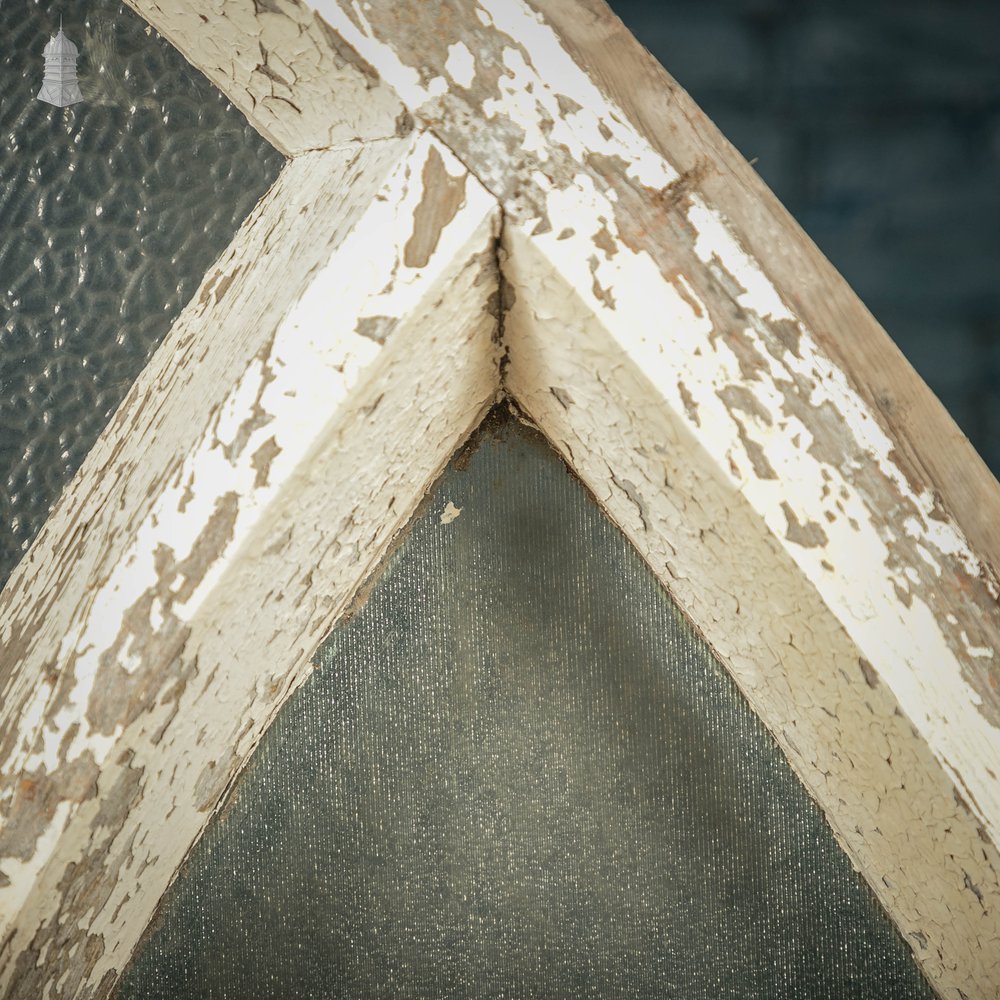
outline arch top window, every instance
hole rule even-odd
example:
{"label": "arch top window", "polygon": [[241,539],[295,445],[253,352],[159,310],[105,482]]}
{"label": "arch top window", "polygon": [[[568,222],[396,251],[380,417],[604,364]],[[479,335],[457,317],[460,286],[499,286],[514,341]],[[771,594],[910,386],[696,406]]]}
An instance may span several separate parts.
{"label": "arch top window", "polygon": [[996,482],[855,297],[711,124],[597,0],[450,0],[421,4],[231,0],[213,5],[130,0],[135,11],[208,77],[288,161],[176,318],[0,595],[0,997],[111,996],[168,887],[242,768],[309,673],[314,650],[338,621],[360,629],[374,574],[451,456],[499,399],[511,398],[573,470],[732,677],[940,996],[992,997],[1000,980],[1000,769],[996,583],[1000,506]]}

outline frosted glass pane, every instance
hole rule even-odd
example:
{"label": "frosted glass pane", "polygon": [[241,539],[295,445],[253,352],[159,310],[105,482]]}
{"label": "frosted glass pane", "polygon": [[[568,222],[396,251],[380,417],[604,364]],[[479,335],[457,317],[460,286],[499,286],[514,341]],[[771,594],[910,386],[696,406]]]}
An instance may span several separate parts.
{"label": "frosted glass pane", "polygon": [[499,425],[453,462],[363,607],[322,644],[312,678],[293,696],[263,741],[221,818],[214,820],[167,900],[160,920],[128,973],[118,998],[474,997],[909,1000],[931,996],[903,943],[835,843],[828,827],[730,680],[636,554],[544,443],[518,425]]}
{"label": "frosted glass pane", "polygon": [[[111,0],[75,0],[71,3],[3,0],[0,4],[0,287],[0,581],[2,585],[128,389],[210,267],[278,173],[283,160],[209,82],[125,5]],[[62,109],[35,99],[43,79],[43,49],[63,18],[65,34],[80,50],[77,68],[84,102]]]}

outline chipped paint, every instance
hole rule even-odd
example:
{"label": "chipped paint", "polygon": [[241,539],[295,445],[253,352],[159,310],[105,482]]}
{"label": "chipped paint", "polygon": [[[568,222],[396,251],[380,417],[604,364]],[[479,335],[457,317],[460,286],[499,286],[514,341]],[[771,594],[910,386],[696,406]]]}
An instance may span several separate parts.
{"label": "chipped paint", "polygon": [[279,150],[292,157],[308,150],[331,148],[341,144],[399,135],[397,128],[403,108],[389,87],[384,85],[370,66],[305,4],[294,0],[262,3],[258,0],[216,0],[210,4],[164,3],[160,0],[127,0],[132,8],[197,66],[246,115],[250,123]]}
{"label": "chipped paint", "polygon": [[469,88],[473,83],[475,76],[475,61],[472,54],[464,43],[458,42],[448,47],[448,57],[445,63],[445,69],[454,82],[459,86]]}
{"label": "chipped paint", "polygon": [[[945,766],[961,778],[981,822],[1000,840],[1000,784],[983,765],[984,754],[1000,757],[1000,702],[989,660],[972,652],[1000,646],[997,615],[984,615],[966,600],[969,590],[980,590],[980,607],[994,604],[989,576],[954,523],[934,516],[934,495],[910,485],[876,419],[715,209],[699,195],[699,185],[714,167],[705,159],[682,173],[660,156],[567,53],[556,35],[526,2],[483,0],[473,18],[459,5],[442,2],[415,15],[383,2],[365,5],[364,15],[328,0],[317,7],[381,74],[503,201],[511,221],[532,235],[563,279],[582,290],[612,337],[646,372],[653,390],[678,413],[693,414],[699,443],[790,551],[808,580],[837,612]],[[459,41],[476,55],[475,87],[436,95],[429,86]],[[756,398],[757,407],[733,406],[735,388]],[[915,538],[898,528],[903,522],[918,526]],[[782,504],[791,503],[796,522],[791,527]],[[948,612],[960,620],[959,628],[947,623]],[[788,483],[795,483],[794,503],[787,495]]]}
{"label": "chipped paint", "polygon": [[455,506],[454,502],[448,501],[440,516],[440,523],[443,525],[448,525],[458,518],[462,512],[463,508]]}
{"label": "chipped paint", "polygon": [[[419,500],[423,489],[497,395],[496,324],[487,303],[495,287],[496,203],[429,135],[404,140],[298,159],[237,239],[238,263],[222,261],[213,286],[232,275],[227,294],[196,297],[128,399],[1,600],[14,602],[14,614],[2,616],[4,782],[0,783],[0,937],[14,933],[0,957],[0,996],[36,998],[58,983],[61,991],[112,983],[191,841],[283,700],[306,675],[308,654]],[[433,236],[422,235],[421,262],[404,260],[429,180],[462,189],[445,217],[430,214]],[[73,533],[79,497],[92,498],[81,563],[90,574],[68,573],[61,538]],[[144,501],[133,507],[113,500],[120,480],[105,471],[116,462],[129,471],[128,486]],[[379,342],[356,331],[364,315],[386,318]],[[44,663],[60,664],[48,685],[33,683]],[[46,608],[55,593],[69,617],[50,616]],[[424,388],[430,400],[415,415],[412,398]],[[115,792],[116,773],[131,781],[128,792]],[[455,311],[440,327],[428,317]]]}
{"label": "chipped paint", "polygon": [[[474,26],[461,4],[443,3],[428,9],[422,30],[414,32],[414,18],[403,9],[390,10],[381,5],[369,7],[335,0],[313,0],[312,6],[392,86],[409,107],[438,122],[456,104],[454,91],[437,92],[429,84],[441,76],[426,69],[436,63],[444,69],[456,44],[475,54],[474,78],[478,92],[469,98],[480,102],[476,111],[500,131],[517,130],[519,148],[536,153],[544,161],[552,146],[562,146],[571,158],[582,161],[589,153],[619,158],[630,179],[649,187],[665,188],[680,176],[617,116],[596,86],[562,48],[554,34],[526,4],[506,1],[476,4]],[[398,47],[388,40],[387,24],[402,34],[410,30],[413,37]],[[543,80],[534,68],[532,58],[546,64],[547,73]],[[489,171],[477,170],[477,176],[495,190]],[[572,99],[574,112],[565,118],[560,110]],[[494,175],[498,184],[506,171],[499,161]],[[459,25],[469,33],[461,38],[455,34]],[[457,151],[461,144],[446,139]]]}
{"label": "chipped paint", "polygon": [[[987,998],[999,980],[1000,820],[1000,715],[995,652],[1000,645],[995,583],[930,489],[910,481],[876,415],[701,190],[718,166],[707,153],[682,172],[660,154],[570,55],[537,12],[521,0],[419,4],[322,0],[315,5],[335,31],[298,1],[223,0],[205,10],[130,0],[227,91],[261,131],[289,153],[409,133],[414,120],[436,134],[369,144],[360,159],[299,156],[182,319],[0,598],[16,614],[1,616],[0,795],[0,924],[19,914],[0,950],[0,994],[108,993],[154,903],[219,793],[303,673],[306,657],[450,451],[495,394],[499,376],[539,422],[705,634],[782,746],[940,990]],[[502,203],[508,218],[497,272],[495,205],[476,179]],[[237,636],[222,623],[245,618],[249,594],[256,602],[252,628]],[[223,37],[232,44],[226,68],[207,49]],[[315,525],[316,510],[329,510],[328,532]]]}
{"label": "chipped paint", "polygon": [[[356,47],[397,89],[419,120],[425,121],[502,201],[508,216],[508,252],[537,262],[524,292],[536,313],[528,328],[544,338],[547,323],[577,343],[582,337],[565,319],[572,314],[582,326],[597,317],[593,366],[634,365],[644,379],[629,388],[680,419],[710,467],[751,512],[844,627],[859,656],[869,662],[937,756],[937,766],[953,776],[978,820],[996,840],[1000,831],[1000,784],[983,760],[1000,753],[995,682],[978,650],[996,650],[1000,639],[988,575],[955,525],[932,515],[932,496],[909,483],[871,412],[722,217],[699,193],[715,166],[704,157],[682,172],[662,158],[571,58],[535,11],[518,0],[482,0],[472,17],[458,4],[444,2],[413,13],[386,3],[366,3],[363,16],[350,17],[329,0],[323,7]],[[623,497],[622,521],[648,536],[665,477],[637,478],[620,467],[628,458],[615,452],[588,481],[601,499]],[[587,412],[614,413],[616,404],[604,391],[568,407],[552,387],[577,399],[582,374],[569,368],[545,372],[545,400],[568,418],[583,422]],[[477,56],[474,87],[439,94],[429,86],[447,60],[447,46],[461,41]],[[575,437],[567,459],[579,467],[598,444]],[[553,298],[559,288],[574,289],[579,302]],[[825,800],[835,819],[841,807],[834,795]],[[703,625],[711,640],[717,616]]]}
{"label": "chipped paint", "polygon": [[[519,292],[506,324],[509,352],[508,389],[595,494],[720,656],[827,816],[842,844],[904,933],[926,941],[916,955],[930,979],[947,995],[988,998],[1000,972],[1000,856],[963,800],[957,800],[947,771],[920,739],[889,688],[818,592],[805,581],[793,553],[797,547],[823,545],[819,527],[788,505],[780,536],[773,533],[739,488],[740,478],[719,465],[700,443],[700,427],[681,403],[666,402],[648,380],[663,365],[658,349],[630,357],[631,343],[612,340],[605,324],[617,317],[588,300],[589,286],[574,284],[551,265],[545,241],[509,225],[506,278]],[[989,915],[963,884],[964,866],[976,862],[975,884],[990,902]],[[754,425],[768,426],[749,399],[731,395]],[[558,398],[552,384],[572,386],[572,396]]]}
{"label": "chipped paint", "polygon": [[414,210],[412,232],[404,248],[403,261],[407,268],[424,268],[437,248],[442,231],[452,221],[464,202],[466,173],[460,164],[456,164],[457,174],[450,174],[437,147],[432,146],[422,168],[421,199]]}

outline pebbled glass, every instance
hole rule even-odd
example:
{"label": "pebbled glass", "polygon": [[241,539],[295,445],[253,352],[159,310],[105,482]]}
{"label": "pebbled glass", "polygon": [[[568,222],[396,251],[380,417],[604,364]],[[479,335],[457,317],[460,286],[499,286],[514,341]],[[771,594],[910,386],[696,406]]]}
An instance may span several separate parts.
{"label": "pebbled glass", "polygon": [[682,998],[686,1000],[914,1000],[932,997],[907,948],[836,844],[829,827],[731,680],[631,547],[543,441],[519,424],[499,418],[452,462],[361,609],[323,641],[311,679],[291,697],[176,882],[120,988],[117,1000],[396,997]]}
{"label": "pebbled glass", "polygon": [[[283,159],[209,81],[124,4],[107,0],[74,0],[70,3],[5,0],[0,5],[0,490],[0,586],[5,581],[126,392],[204,276],[281,169]],[[85,102],[62,110],[35,99],[42,82],[44,45],[63,17],[64,32],[79,47],[78,75]]]}

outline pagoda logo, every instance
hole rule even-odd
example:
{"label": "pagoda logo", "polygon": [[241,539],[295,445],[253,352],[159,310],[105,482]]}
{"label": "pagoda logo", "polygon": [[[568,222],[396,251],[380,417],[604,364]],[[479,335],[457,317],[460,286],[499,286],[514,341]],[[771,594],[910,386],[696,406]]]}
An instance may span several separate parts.
{"label": "pagoda logo", "polygon": [[61,20],[58,33],[51,37],[44,50],[45,69],[42,87],[37,96],[39,100],[60,107],[66,107],[84,100],[78,84],[76,66],[78,55],[78,47],[64,35]]}

